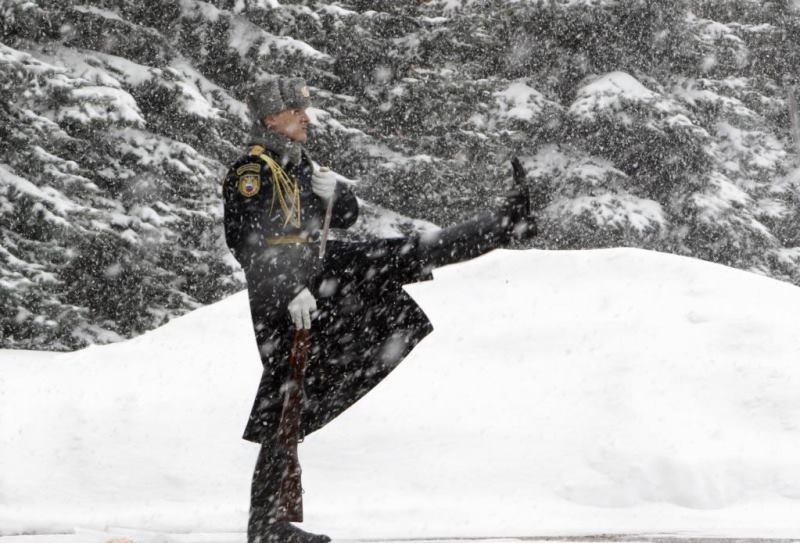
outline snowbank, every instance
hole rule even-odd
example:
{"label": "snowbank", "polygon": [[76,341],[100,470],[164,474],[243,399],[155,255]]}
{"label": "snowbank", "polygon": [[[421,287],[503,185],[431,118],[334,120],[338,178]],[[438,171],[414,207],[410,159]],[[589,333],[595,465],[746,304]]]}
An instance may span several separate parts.
{"label": "snowbank", "polygon": [[[723,536],[800,536],[800,364],[800,289],[769,279],[697,260],[636,250],[576,252],[498,251],[469,263],[438,270],[434,281],[408,287],[437,328],[382,385],[301,446],[309,530],[324,530],[335,537],[496,536],[628,532],[678,532]],[[257,447],[239,439],[259,377],[259,366],[243,292],[215,305],[203,308],[134,340],[65,354],[0,350],[0,533],[122,526],[167,531],[243,531],[245,524],[250,475]]]}

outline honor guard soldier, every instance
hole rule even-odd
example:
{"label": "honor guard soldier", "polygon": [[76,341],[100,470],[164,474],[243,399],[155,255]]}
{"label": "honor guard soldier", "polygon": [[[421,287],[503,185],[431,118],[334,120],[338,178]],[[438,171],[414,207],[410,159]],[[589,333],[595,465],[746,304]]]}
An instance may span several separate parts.
{"label": "honor guard soldier", "polygon": [[531,237],[534,232],[524,172],[516,161],[514,165],[516,184],[498,211],[487,213],[429,235],[358,242],[328,241],[322,259],[320,248],[326,213],[329,209],[329,227],[343,229],[352,226],[358,218],[358,202],[350,188],[325,172],[316,171],[304,148],[309,126],[310,91],[302,78],[275,78],[254,83],[247,92],[247,104],[253,120],[248,151],[230,167],[223,184],[225,237],[228,245],[245,272],[253,327],[264,371],[243,438],[261,445],[252,481],[247,543],[325,543],[331,538],[309,533],[292,524],[302,519],[289,516],[279,504],[281,483],[287,467],[279,446],[278,434],[293,338],[297,329],[311,331],[302,407],[301,430],[304,436],[324,426],[381,381],[433,328],[424,313],[402,288],[405,284],[431,279],[431,270],[438,266],[466,260],[508,244],[512,238]]}

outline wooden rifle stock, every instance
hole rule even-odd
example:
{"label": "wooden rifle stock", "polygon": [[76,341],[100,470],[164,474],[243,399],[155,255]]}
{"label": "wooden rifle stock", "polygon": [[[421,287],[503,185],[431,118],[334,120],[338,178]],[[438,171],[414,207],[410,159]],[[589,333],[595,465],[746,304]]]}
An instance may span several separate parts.
{"label": "wooden rifle stock", "polygon": [[304,377],[309,348],[309,330],[301,329],[295,332],[289,360],[289,376],[285,385],[285,394],[283,408],[278,433],[278,452],[282,457],[283,471],[277,507],[277,519],[294,522],[303,522],[301,470],[298,454],[298,443],[301,437],[301,421],[304,387]]}

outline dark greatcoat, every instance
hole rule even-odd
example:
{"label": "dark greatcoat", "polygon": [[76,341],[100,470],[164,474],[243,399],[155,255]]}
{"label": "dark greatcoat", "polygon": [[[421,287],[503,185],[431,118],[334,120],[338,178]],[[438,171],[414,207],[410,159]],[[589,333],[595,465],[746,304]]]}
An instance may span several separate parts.
{"label": "dark greatcoat", "polygon": [[[271,169],[257,151],[235,161],[224,180],[225,230],[227,244],[245,271],[252,319],[263,368],[260,384],[244,435],[246,440],[269,445],[277,434],[283,400],[281,388],[288,374],[288,358],[295,329],[287,310],[288,303],[304,288],[308,288],[317,300],[318,313],[312,322],[310,351],[306,375],[302,428],[306,435],[322,427],[363,396],[391,372],[399,363],[433,328],[421,308],[401,289],[404,284],[430,279],[430,259],[423,257],[417,237],[358,242],[328,241],[324,261],[319,261],[319,234],[325,212],[325,202],[311,191],[312,164],[304,153],[299,165],[288,164],[283,168],[300,186],[301,226],[286,225],[284,213],[275,201]],[[331,224],[332,228],[347,228],[356,221],[358,214],[357,199],[343,183],[337,183]],[[287,235],[308,238],[305,242],[280,243]],[[279,157],[270,151],[256,149],[279,161]]]}

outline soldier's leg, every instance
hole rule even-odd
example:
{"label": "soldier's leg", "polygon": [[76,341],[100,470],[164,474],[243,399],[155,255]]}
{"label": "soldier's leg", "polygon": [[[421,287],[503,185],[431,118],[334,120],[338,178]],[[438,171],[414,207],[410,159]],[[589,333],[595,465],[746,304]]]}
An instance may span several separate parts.
{"label": "soldier's leg", "polygon": [[513,238],[531,237],[535,231],[535,225],[531,222],[523,222],[502,212],[490,212],[475,216],[458,224],[433,232],[402,238],[383,239],[366,242],[335,244],[330,254],[335,256],[326,259],[325,270],[332,270],[331,275],[338,278],[337,288],[347,287],[348,280],[354,288],[367,288],[373,294],[380,290],[431,278],[430,273],[433,268],[464,261],[477,257],[497,248],[508,246]]}
{"label": "soldier's leg", "polygon": [[479,215],[461,223],[448,227],[436,232],[421,235],[418,242],[417,255],[427,266],[433,268],[464,261],[477,257],[497,248],[507,246],[510,242],[514,233],[514,227],[508,219],[500,214],[489,213]]}
{"label": "soldier's leg", "polygon": [[251,504],[248,525],[248,543],[327,543],[331,540],[328,536],[306,532],[287,521],[278,519],[277,508],[283,468],[283,464],[280,460],[275,447],[273,443],[264,443],[261,447],[254,472],[251,489]]}
{"label": "soldier's leg", "polygon": [[262,443],[256,463],[251,485],[251,496],[248,526],[248,543],[259,543],[268,530],[268,526],[275,522],[275,515],[281,480],[282,469],[279,462],[276,462],[272,454],[274,450],[274,445],[269,443]]}
{"label": "soldier's leg", "polygon": [[537,232],[535,218],[532,214],[529,190],[525,182],[525,172],[520,162],[515,157],[512,161],[514,182],[513,186],[507,193],[496,211],[479,214],[466,221],[431,234],[420,236],[418,250],[420,257],[426,261],[429,266],[436,267],[472,259],[496,248],[506,246],[514,239],[526,239],[535,236]]}

